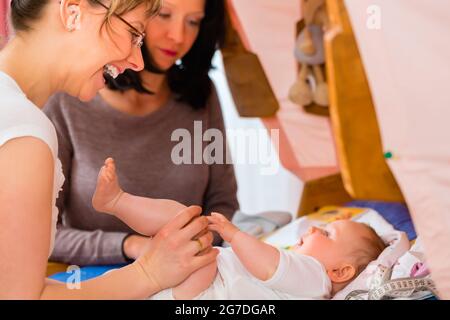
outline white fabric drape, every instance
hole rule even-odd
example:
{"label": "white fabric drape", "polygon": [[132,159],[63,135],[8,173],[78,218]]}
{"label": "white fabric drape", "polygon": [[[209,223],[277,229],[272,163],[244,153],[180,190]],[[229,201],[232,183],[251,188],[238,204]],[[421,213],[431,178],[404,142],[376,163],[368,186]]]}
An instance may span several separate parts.
{"label": "white fabric drape", "polygon": [[[245,159],[249,160],[250,147],[234,139],[229,139],[229,146],[234,165],[238,186],[238,197],[242,211],[249,214],[272,210],[288,211],[295,216],[297,212],[303,187],[303,182],[291,173],[282,167],[277,150],[272,143],[267,130],[260,119],[244,118],[239,117],[228,86],[220,53],[215,56],[213,65],[217,68],[210,73],[217,88],[222,107],[226,129],[244,132],[254,132],[258,135],[259,143],[264,144],[264,157],[253,164],[248,161],[239,161]],[[245,139],[244,135],[239,139]],[[268,145],[272,147],[269,151]]]}

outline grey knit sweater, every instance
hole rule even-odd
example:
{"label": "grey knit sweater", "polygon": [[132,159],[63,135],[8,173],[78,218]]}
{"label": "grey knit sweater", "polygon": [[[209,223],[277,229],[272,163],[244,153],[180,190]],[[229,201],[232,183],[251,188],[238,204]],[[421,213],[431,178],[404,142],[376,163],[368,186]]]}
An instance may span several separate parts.
{"label": "grey knit sweater", "polygon": [[[87,104],[64,94],[57,94],[50,99],[44,110],[56,127],[59,141],[59,156],[61,160],[66,181],[57,203],[60,212],[55,245],[51,260],[80,265],[116,264],[125,262],[122,252],[122,243],[125,237],[132,232],[124,223],[112,216],[96,212],[92,207],[91,200],[95,188],[98,172],[106,157],[113,157],[116,161],[119,180],[124,190],[135,195],[156,198],[172,199],[187,205],[202,205],[205,214],[215,211],[223,213],[230,218],[238,208],[236,179],[232,165],[220,164],[190,164],[175,165],[171,159],[172,148],[180,142],[171,141],[171,136],[175,129],[185,128],[194,136],[194,121],[202,121],[203,132],[211,127],[225,132],[221,109],[215,90],[206,108],[197,110],[172,98],[167,104],[151,114],[142,117],[125,114],[109,106],[99,95]],[[215,245],[219,244],[221,239],[215,238]]]}

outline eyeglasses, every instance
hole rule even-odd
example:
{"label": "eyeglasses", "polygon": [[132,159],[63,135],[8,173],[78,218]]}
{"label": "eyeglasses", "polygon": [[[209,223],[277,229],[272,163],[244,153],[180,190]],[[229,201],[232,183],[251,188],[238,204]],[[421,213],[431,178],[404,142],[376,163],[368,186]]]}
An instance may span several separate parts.
{"label": "eyeglasses", "polygon": [[[127,25],[129,27],[132,29],[131,33],[133,38],[132,40],[132,44],[140,49],[143,45],[146,34],[141,32],[134,27],[132,25],[119,15],[114,13],[114,15]],[[104,8],[108,10],[111,9],[108,7],[100,1],[98,0],[93,0],[97,3]]]}

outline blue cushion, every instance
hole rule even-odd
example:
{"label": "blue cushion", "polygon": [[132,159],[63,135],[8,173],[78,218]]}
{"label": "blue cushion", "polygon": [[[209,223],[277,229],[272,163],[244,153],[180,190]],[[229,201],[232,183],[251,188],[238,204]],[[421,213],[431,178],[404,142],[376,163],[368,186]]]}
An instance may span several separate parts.
{"label": "blue cushion", "polygon": [[392,202],[368,201],[353,201],[345,205],[348,207],[357,207],[368,208],[372,209],[376,211],[387,221],[394,226],[395,229],[402,231],[406,233],[410,241],[416,239],[417,237],[413,222],[408,209],[405,204]]}
{"label": "blue cushion", "polygon": [[[126,266],[125,264],[122,264],[118,265],[112,265],[96,266],[92,266],[82,267],[81,270],[81,281],[85,281],[102,275],[108,271]],[[68,272],[62,272],[51,276],[48,278],[55,280],[63,282],[66,282],[69,278],[70,277],[74,275],[74,272],[66,273]]]}

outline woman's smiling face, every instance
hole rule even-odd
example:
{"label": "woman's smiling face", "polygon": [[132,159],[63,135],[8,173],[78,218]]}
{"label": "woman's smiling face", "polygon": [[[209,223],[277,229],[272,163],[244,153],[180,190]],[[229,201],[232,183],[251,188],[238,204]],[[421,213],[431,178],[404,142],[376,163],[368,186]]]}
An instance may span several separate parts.
{"label": "woman's smiling face", "polygon": [[139,35],[143,34],[148,21],[146,5],[141,5],[121,16],[113,15],[107,24],[104,20],[107,8],[100,5],[93,7],[88,4],[81,7],[80,29],[70,32],[67,36],[72,37],[71,41],[84,44],[83,49],[78,51],[79,60],[72,62],[69,78],[64,85],[64,90],[83,101],[87,101],[93,98],[99,90],[105,87],[104,71],[115,77],[127,69],[138,71],[143,69],[144,65],[139,43]]}

